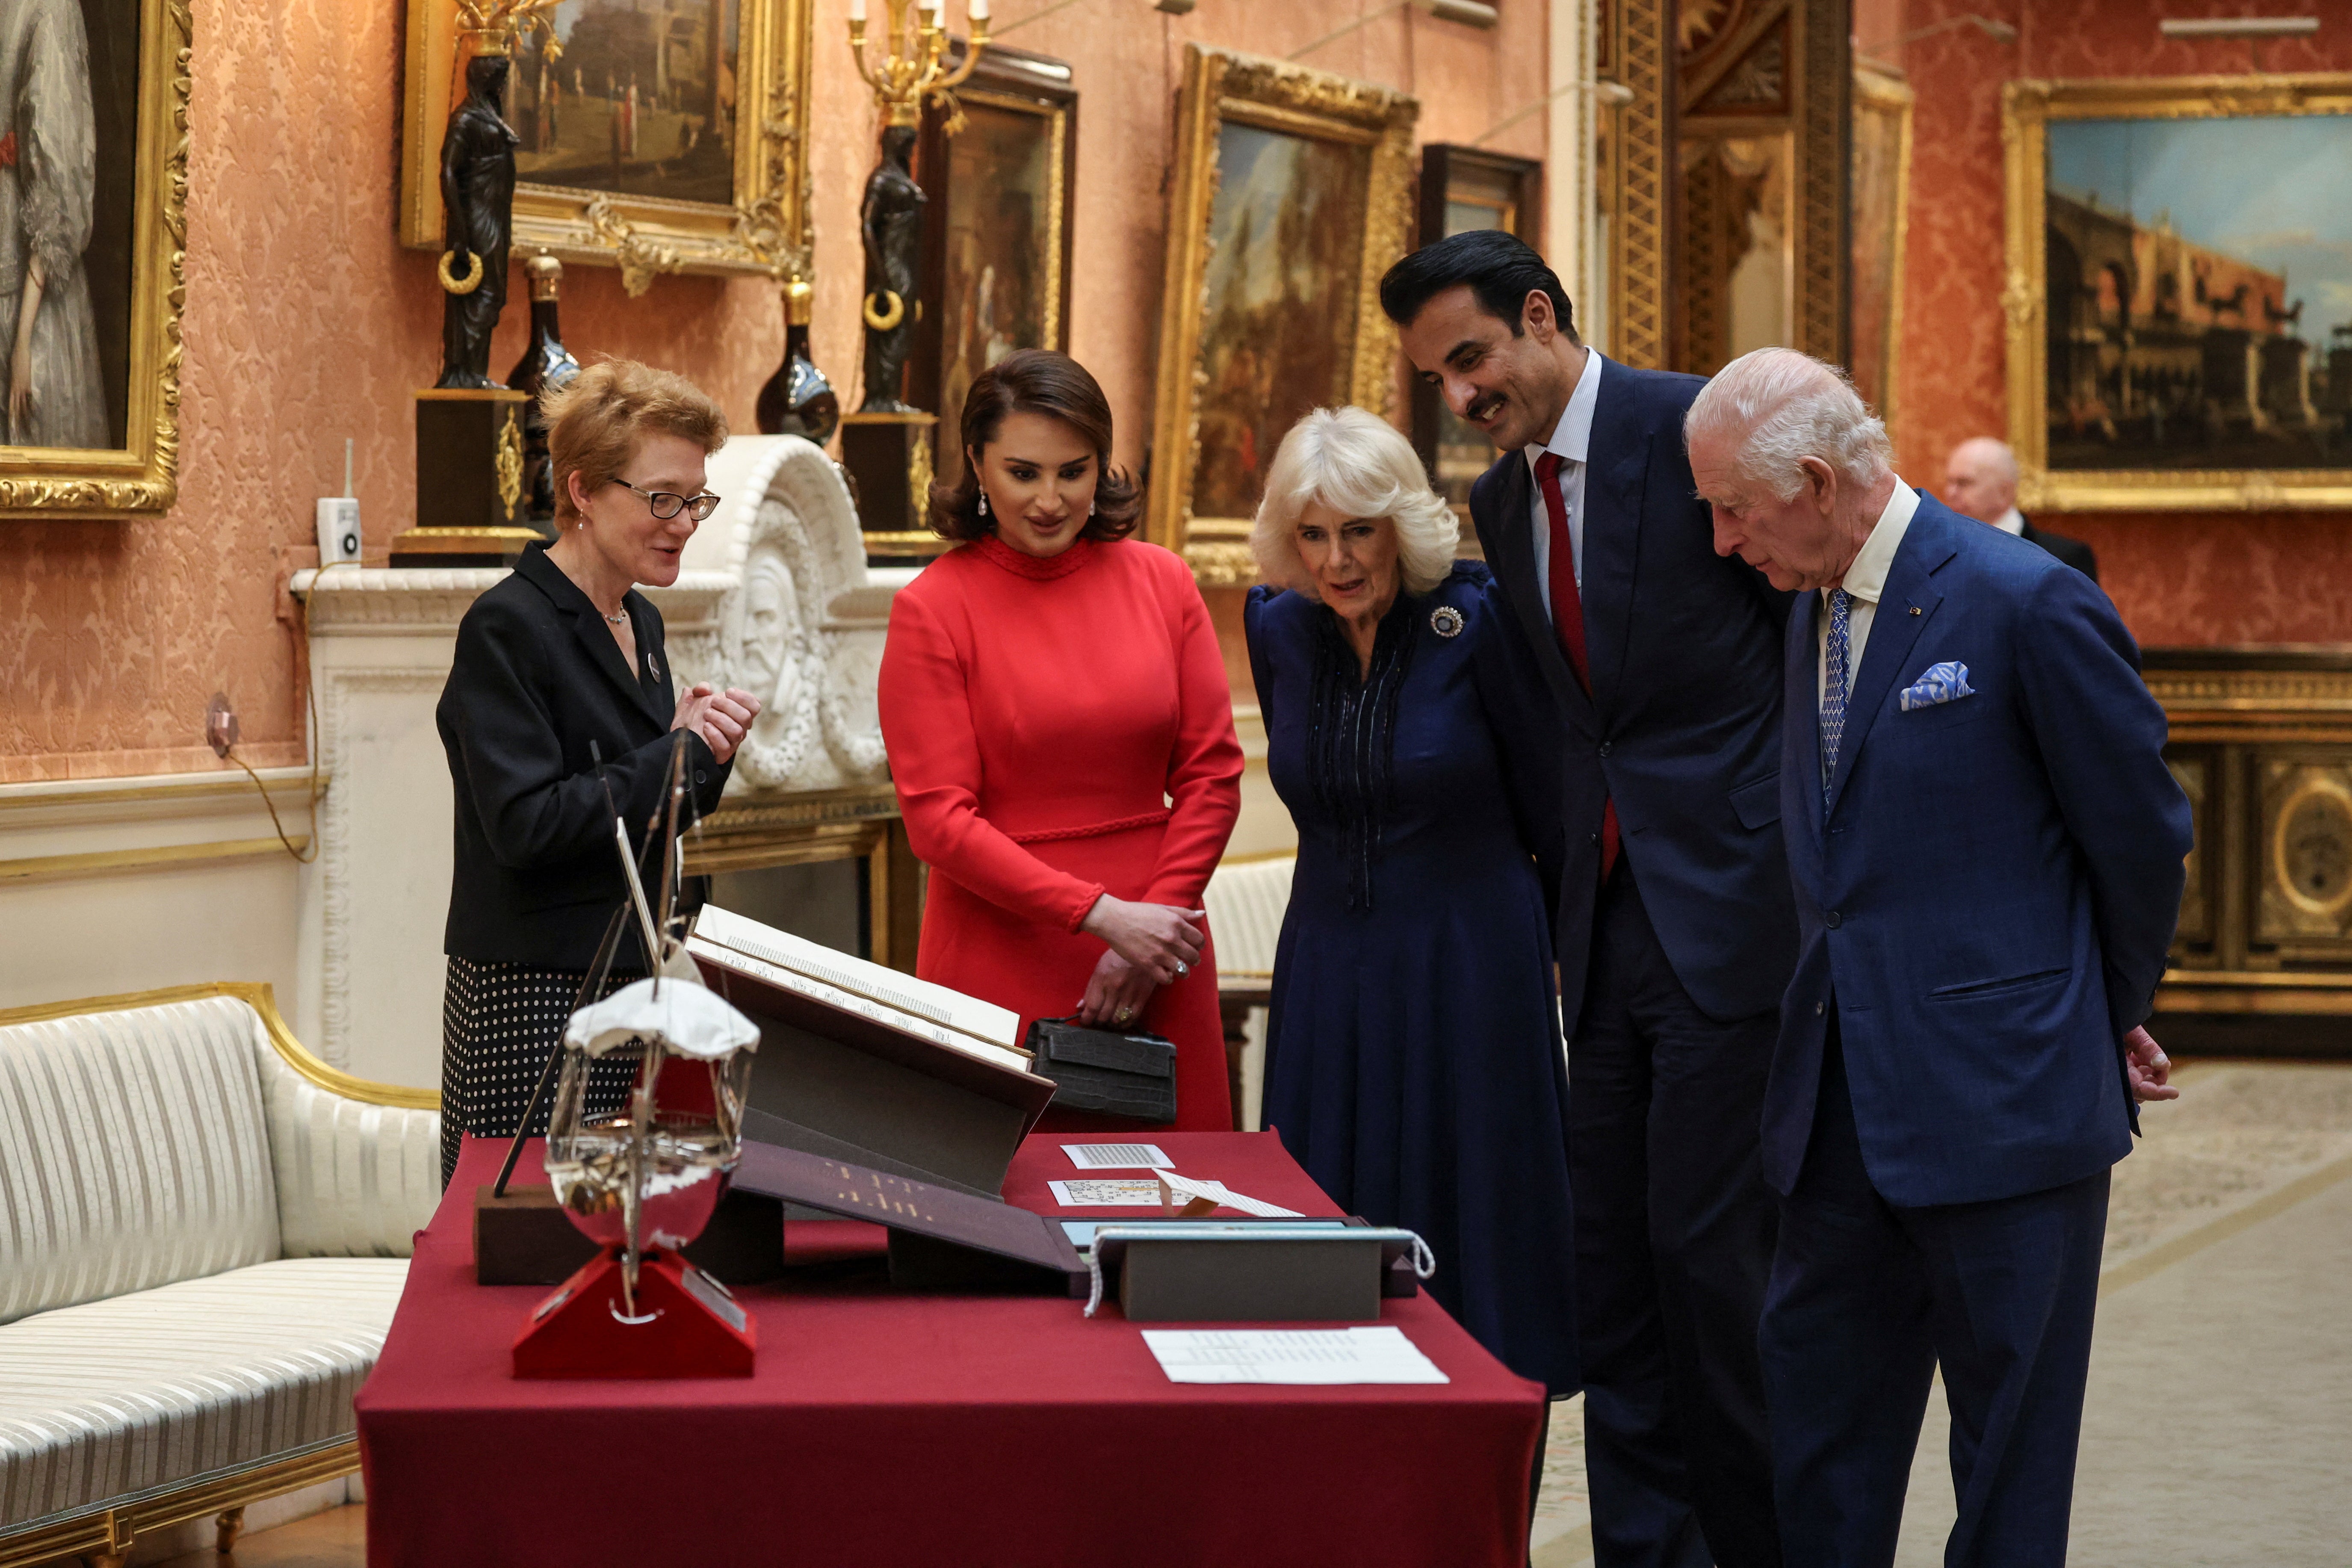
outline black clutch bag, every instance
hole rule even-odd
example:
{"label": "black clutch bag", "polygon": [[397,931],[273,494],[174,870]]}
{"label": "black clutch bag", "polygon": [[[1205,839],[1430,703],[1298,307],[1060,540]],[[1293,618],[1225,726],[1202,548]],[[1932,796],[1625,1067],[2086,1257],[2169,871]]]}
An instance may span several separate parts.
{"label": "black clutch bag", "polygon": [[1176,1047],[1171,1040],[1150,1034],[1118,1032],[1088,1026],[1063,1017],[1034,1021],[1024,1043],[1034,1058],[1034,1071],[1056,1084],[1052,1107],[1162,1124],[1173,1122],[1178,1112],[1174,1068]]}

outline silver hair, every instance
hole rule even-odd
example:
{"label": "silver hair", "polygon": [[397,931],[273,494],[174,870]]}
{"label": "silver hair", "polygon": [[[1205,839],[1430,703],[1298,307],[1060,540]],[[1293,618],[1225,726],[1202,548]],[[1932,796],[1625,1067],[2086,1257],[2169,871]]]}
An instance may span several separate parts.
{"label": "silver hair", "polygon": [[1996,477],[2013,490],[2019,482],[2020,469],[2014,450],[2009,444],[1996,437],[1987,436],[1969,438],[1955,447],[1954,455],[1965,450],[1981,454],[1989,460]]}
{"label": "silver hair", "polygon": [[1685,416],[1685,437],[1700,433],[1745,435],[1734,469],[1743,480],[1765,489],[1782,502],[1794,499],[1803,485],[1801,463],[1807,458],[1822,459],[1851,484],[1866,487],[1893,470],[1893,449],[1884,422],[1871,412],[1842,369],[1792,349],[1771,347],[1751,351],[1723,368],[1703,388]]}
{"label": "silver hair", "polygon": [[1460,521],[1452,509],[1430,489],[1423,466],[1407,438],[1385,420],[1358,406],[1312,410],[1286,435],[1274,457],[1263,500],[1253,523],[1250,545],[1264,580],[1316,597],[1314,586],[1297,553],[1295,529],[1308,502],[1318,500],[1350,518],[1390,520],[1397,531],[1402,586],[1408,595],[1427,594],[1451,573],[1460,537]]}

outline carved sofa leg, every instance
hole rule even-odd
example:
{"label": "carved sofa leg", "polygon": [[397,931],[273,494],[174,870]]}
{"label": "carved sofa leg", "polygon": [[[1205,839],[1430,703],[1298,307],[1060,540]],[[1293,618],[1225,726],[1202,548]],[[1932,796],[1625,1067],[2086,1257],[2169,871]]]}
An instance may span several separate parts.
{"label": "carved sofa leg", "polygon": [[241,1506],[224,1510],[217,1517],[215,1552],[224,1556],[232,1552],[244,1527],[245,1508]]}
{"label": "carved sofa leg", "polygon": [[84,1568],[125,1568],[134,1540],[131,1521],[110,1510],[106,1517],[108,1545],[105,1550],[80,1554]]}

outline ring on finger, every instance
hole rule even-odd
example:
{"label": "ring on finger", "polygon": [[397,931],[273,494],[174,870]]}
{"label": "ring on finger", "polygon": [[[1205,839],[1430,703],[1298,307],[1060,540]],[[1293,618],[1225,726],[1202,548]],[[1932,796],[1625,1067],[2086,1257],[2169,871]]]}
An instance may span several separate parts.
{"label": "ring on finger", "polygon": [[1189,973],[1189,966],[1185,962],[1179,960],[1175,965],[1175,973],[1180,979]]}

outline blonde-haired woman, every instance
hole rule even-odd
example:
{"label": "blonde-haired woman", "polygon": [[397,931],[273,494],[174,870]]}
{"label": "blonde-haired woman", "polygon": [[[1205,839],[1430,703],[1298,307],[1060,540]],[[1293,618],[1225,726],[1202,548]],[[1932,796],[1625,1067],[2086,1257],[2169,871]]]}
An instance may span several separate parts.
{"label": "blonde-haired woman", "polygon": [[[729,434],[718,405],[681,376],[617,359],[592,366],[545,397],[559,539],[526,549],[513,574],[481,595],[465,616],[436,719],[453,781],[456,813],[452,895],[446,930],[443,1177],[450,1177],[465,1134],[512,1136],[614,911],[629,894],[613,837],[615,808],[637,841],[665,799],[674,733],[683,731],[693,814],[717,805],[734,752],[761,706],[750,693],[698,685],[677,697],[664,651],[662,616],[635,585],[674,584],[685,543],[720,500],[706,489],[706,461]],[[627,924],[607,990],[645,972],[648,963],[634,924]],[[626,1079],[591,1090],[617,1105]]]}
{"label": "blonde-haired woman", "polygon": [[1297,822],[1300,850],[1275,968],[1265,1088],[1266,1120],[1332,1199],[1354,1214],[1420,1231],[1440,1260],[1431,1290],[1504,1363],[1562,1397],[1579,1388],[1563,1058],[1553,997],[1549,926],[1560,784],[1549,731],[1552,705],[1484,565],[1453,559],[1460,530],[1402,436],[1370,412],[1348,407],[1308,414],[1276,451],[1251,542],[1266,585],[1251,589],[1244,617],[1274,784]]}

